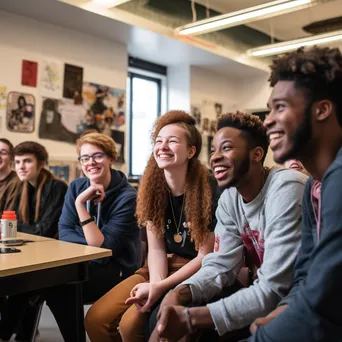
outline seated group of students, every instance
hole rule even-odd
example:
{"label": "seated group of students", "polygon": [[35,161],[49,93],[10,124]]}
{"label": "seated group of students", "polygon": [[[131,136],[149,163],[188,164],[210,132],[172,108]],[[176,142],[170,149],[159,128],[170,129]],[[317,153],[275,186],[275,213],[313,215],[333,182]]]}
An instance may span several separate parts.
{"label": "seated group of students", "polygon": [[[128,341],[236,341],[247,337],[251,341],[342,341],[342,317],[340,313],[342,273],[342,221],[340,216],[342,212],[342,101],[342,55],[338,49],[316,47],[309,50],[300,49],[277,59],[272,64],[270,82],[273,90],[268,103],[270,112],[263,124],[257,116],[239,112],[224,114],[219,118],[211,149],[210,164],[213,175],[199,162],[202,141],[193,118],[185,112],[177,110],[169,111],[157,120],[153,129],[153,151],[141,180],[137,196],[124,174],[110,168],[116,157],[115,145],[111,139],[99,133],[90,133],[82,136],[76,144],[84,177],[73,181],[68,189],[43,168],[47,160],[46,150],[38,143],[22,143],[14,148],[15,167],[21,182],[13,205],[19,216],[18,230],[52,237],[58,235],[61,240],[112,249],[112,257],[90,262],[89,279],[83,285],[84,303],[95,302],[87,312],[85,327],[91,342]],[[75,305],[74,291],[67,285],[40,292],[54,314],[65,342],[76,342],[76,319],[71,308]],[[32,294],[7,299],[0,320],[0,338],[8,340],[15,329],[14,324],[7,324],[13,308],[23,304]],[[300,159],[312,177],[290,169],[267,168],[263,165],[269,145],[278,164],[293,158]],[[141,242],[139,226],[147,230],[147,261],[141,268]],[[2,138],[0,160],[12,155],[11,148]],[[36,148],[20,150],[26,144]]]}

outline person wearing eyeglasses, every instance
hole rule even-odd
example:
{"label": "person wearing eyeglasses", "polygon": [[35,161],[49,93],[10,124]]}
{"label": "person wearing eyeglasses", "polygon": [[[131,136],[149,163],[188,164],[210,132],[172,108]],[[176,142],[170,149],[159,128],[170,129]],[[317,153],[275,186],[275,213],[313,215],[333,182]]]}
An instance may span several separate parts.
{"label": "person wearing eyeglasses", "polygon": [[[92,302],[100,298],[122,280],[131,275],[137,270],[141,262],[141,252],[140,233],[135,216],[136,204],[136,190],[129,184],[125,175],[120,171],[110,168],[117,158],[117,154],[114,142],[110,137],[100,133],[89,133],[80,137],[77,144],[78,159],[85,177],[76,179],[71,183],[66,195],[61,217],[59,221],[59,238],[65,241],[109,249],[113,252],[111,257],[94,260],[89,263],[89,278],[83,285],[83,297],[84,303]],[[47,297],[47,303],[54,315],[65,341],[70,342],[77,341],[76,319],[73,308],[77,305],[73,287],[65,285],[51,290]]]}
{"label": "person wearing eyeglasses", "polygon": [[11,164],[12,166],[14,156],[13,152],[14,148],[12,144],[9,140],[0,137],[0,214],[5,210],[12,210],[14,209],[16,194],[16,190],[19,184],[19,180],[15,171],[11,169]]}

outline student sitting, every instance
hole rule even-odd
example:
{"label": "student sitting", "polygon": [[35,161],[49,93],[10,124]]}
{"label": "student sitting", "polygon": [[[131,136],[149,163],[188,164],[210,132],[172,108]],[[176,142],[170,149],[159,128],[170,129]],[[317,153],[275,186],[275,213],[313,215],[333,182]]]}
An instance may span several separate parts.
{"label": "student sitting", "polygon": [[[67,187],[66,183],[56,178],[49,171],[45,169],[48,159],[48,154],[45,147],[35,142],[22,142],[14,148],[14,156],[16,172],[21,182],[17,194],[14,208],[18,217],[18,221],[17,230],[21,232],[49,237],[57,237],[58,231],[58,222],[61,212]],[[16,328],[18,332],[16,340],[28,340],[32,332],[34,319],[36,315],[35,298],[28,294],[14,296],[10,296],[3,310],[0,325],[0,337],[4,340],[9,340]],[[21,324],[18,328],[19,320]]]}
{"label": "student sitting", "polygon": [[[92,302],[100,298],[122,280],[134,273],[141,264],[140,233],[135,216],[136,204],[136,190],[128,183],[125,175],[121,172],[111,168],[117,157],[114,141],[105,135],[98,133],[88,133],[80,138],[77,142],[77,151],[79,155],[79,160],[85,177],[74,180],[71,184],[65,197],[65,201],[59,223],[59,236],[60,240],[110,249],[112,253],[112,257],[94,260],[89,263],[89,278],[83,285],[83,299],[85,303]],[[77,323],[75,315],[76,298],[73,287],[65,285],[52,289],[47,295],[47,303],[55,317],[65,341],[72,342],[77,341]]]}
{"label": "student sitting", "polygon": [[[88,335],[92,342],[122,341],[127,342],[144,341],[144,323],[148,318],[148,311],[152,309],[152,317],[158,310],[155,306],[167,291],[192,275],[199,269],[204,256],[213,250],[215,219],[212,219],[216,206],[216,182],[211,186],[208,181],[210,172],[198,161],[202,143],[201,135],[195,127],[195,119],[182,111],[170,111],[158,119],[155,124],[153,134],[153,154],[148,162],[146,170],[139,187],[137,210],[137,216],[139,223],[147,228],[148,254],[148,268],[141,269],[135,274],[118,285],[93,305],[88,312],[85,323]],[[173,255],[168,258],[168,253]]]}
{"label": "student sitting", "polygon": [[264,342],[303,341],[342,341],[342,317],[341,313],[342,301],[341,287],[342,281],[342,218],[342,99],[341,95],[342,83],[342,52],[338,49],[314,47],[308,50],[301,49],[274,60],[270,80],[273,90],[269,100],[270,114],[264,122],[271,140],[273,132],[282,132],[280,137],[272,142],[270,146],[274,153],[274,160],[281,163],[289,158],[299,158],[313,178],[308,184],[305,191],[302,211],[303,215],[302,242],[295,268],[294,286],[289,294],[271,314],[255,322],[251,328],[254,334],[250,341]]}
{"label": "student sitting", "polygon": [[16,205],[18,216],[18,231],[38,235],[49,237],[58,237],[58,221],[60,217],[64,200],[67,189],[67,184],[63,181],[56,178],[51,172],[44,168],[48,160],[48,154],[45,147],[35,142],[23,142],[15,147],[14,151],[15,159],[15,168],[18,176],[21,182],[21,186],[17,198]]}
{"label": "student sitting", "polygon": [[[161,305],[158,324],[150,341],[155,341],[160,337],[178,341],[183,336],[202,328],[215,329],[220,336],[244,328],[241,334],[248,332],[248,327],[257,316],[269,313],[288,292],[292,285],[292,271],[295,258],[299,249],[301,232],[301,202],[307,176],[292,170],[272,168],[271,170],[263,166],[268,146],[266,131],[260,119],[254,115],[238,113],[222,115],[218,121],[217,132],[213,139],[210,162],[211,167],[220,187],[225,189],[220,198],[216,215],[217,221],[214,253],[207,255],[203,260],[201,269],[165,297]],[[256,270],[253,284],[234,293],[237,276],[245,260],[250,260],[251,271]],[[189,304],[204,306],[185,308]],[[232,333],[223,338],[231,338]],[[217,336],[209,338],[214,341]]]}
{"label": "student sitting", "polygon": [[14,148],[12,144],[9,140],[0,137],[0,216],[4,210],[14,210],[17,186],[19,185],[19,180],[15,171],[14,172],[11,168],[13,162],[14,156],[13,152]]}

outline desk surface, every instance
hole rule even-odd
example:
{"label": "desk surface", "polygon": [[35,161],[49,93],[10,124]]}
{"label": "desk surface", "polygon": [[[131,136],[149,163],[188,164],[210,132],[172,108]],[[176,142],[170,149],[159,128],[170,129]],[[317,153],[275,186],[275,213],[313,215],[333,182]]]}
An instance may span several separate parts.
{"label": "desk surface", "polygon": [[[27,234],[27,233],[18,232],[16,238],[11,237],[7,238],[3,238],[0,240],[12,240],[19,239],[35,241],[39,242],[44,241],[55,241],[55,239],[50,238],[42,236],[36,235]],[[0,243],[0,247],[6,247],[5,245],[1,244]]]}
{"label": "desk surface", "polygon": [[[18,233],[17,238],[23,239],[34,240],[16,248],[22,251],[20,253],[0,254],[0,277],[2,277],[40,270],[87,261],[99,258],[107,257],[112,255],[112,250],[76,244],[28,234]],[[4,245],[0,245],[0,247],[4,247]]]}

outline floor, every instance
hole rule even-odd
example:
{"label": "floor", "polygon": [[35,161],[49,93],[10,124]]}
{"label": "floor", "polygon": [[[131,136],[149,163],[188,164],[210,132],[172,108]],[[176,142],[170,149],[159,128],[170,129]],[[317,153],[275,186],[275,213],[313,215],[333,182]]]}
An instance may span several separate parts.
{"label": "floor", "polygon": [[[39,326],[39,335],[38,337],[37,335],[36,342],[64,342],[62,337],[60,333],[55,320],[51,312],[45,304],[42,311],[42,313]],[[89,308],[90,306],[86,306],[84,307],[85,313]],[[14,342],[15,342],[14,338],[13,338],[9,341]],[[90,341],[87,337],[87,342],[91,342]]]}

